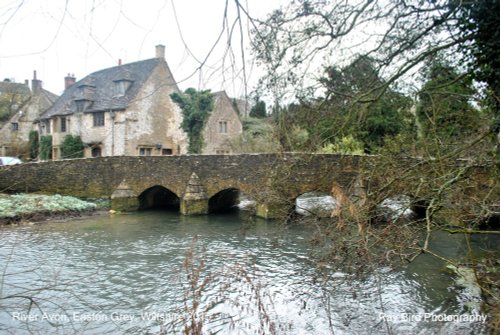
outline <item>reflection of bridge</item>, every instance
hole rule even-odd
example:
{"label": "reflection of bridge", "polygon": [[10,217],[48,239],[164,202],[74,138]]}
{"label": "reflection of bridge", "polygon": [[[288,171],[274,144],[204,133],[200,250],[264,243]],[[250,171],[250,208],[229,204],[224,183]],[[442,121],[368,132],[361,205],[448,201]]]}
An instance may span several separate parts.
{"label": "reflection of bridge", "polygon": [[272,217],[276,215],[276,211],[301,194],[312,191],[329,192],[334,182],[348,194],[353,194],[358,175],[357,171],[362,156],[357,156],[290,154],[246,154],[244,155],[201,155],[146,157],[107,157],[31,163],[0,169],[0,189],[15,192],[33,192],[54,193],[84,197],[111,197],[113,208],[119,210],[131,210],[180,205],[180,211],[184,214],[204,214],[217,211],[234,205],[240,191],[257,200],[257,214],[264,217]]}

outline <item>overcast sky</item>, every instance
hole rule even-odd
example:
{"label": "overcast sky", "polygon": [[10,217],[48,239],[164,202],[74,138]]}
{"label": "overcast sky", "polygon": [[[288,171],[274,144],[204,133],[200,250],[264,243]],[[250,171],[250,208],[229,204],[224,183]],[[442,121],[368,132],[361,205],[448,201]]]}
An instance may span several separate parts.
{"label": "overcast sky", "polygon": [[[78,80],[93,72],[117,65],[119,59],[126,63],[155,57],[155,45],[162,44],[166,46],[166,59],[181,89],[190,87],[211,89],[215,91],[224,89],[234,96],[242,96],[245,92],[242,81],[239,25],[235,27],[232,50],[235,54],[228,53],[223,57],[227,44],[227,28],[217,46],[200,72],[196,70],[207,56],[222,30],[226,0],[23,0],[0,0],[0,79],[9,78],[19,82],[32,78],[34,69],[46,89],[60,95],[63,89],[63,78],[69,73],[74,74]],[[253,17],[261,17],[287,1],[273,0],[241,0]],[[247,48],[245,55],[247,62],[247,75],[249,83],[256,82],[258,73],[251,64],[251,54]],[[228,21],[231,26],[236,17],[234,0],[228,0]],[[247,29],[245,20],[243,29]]]}

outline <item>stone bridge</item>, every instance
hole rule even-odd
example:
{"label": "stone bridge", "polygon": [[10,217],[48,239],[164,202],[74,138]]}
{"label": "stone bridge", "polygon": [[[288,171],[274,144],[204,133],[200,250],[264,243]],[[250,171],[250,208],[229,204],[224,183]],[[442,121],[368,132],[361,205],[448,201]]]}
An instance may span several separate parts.
{"label": "stone bridge", "polygon": [[124,211],[169,206],[180,209],[181,213],[186,215],[216,212],[232,206],[236,203],[240,192],[255,200],[257,205],[257,215],[268,218],[276,217],[279,211],[293,204],[293,200],[301,194],[314,191],[330,193],[333,184],[338,185],[348,195],[359,194],[358,171],[363,156],[348,156],[324,154],[287,154],[200,155],[139,157],[104,157],[43,162],[4,167],[0,170],[0,189],[5,192],[36,192],[50,194],[56,193],[81,197],[111,197],[113,209]]}

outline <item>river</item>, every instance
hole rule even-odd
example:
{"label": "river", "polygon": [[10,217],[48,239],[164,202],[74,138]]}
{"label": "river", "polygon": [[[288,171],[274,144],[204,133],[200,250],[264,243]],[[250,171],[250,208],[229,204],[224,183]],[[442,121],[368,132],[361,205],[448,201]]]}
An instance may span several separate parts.
{"label": "river", "polygon": [[[194,217],[184,217],[171,212],[151,211],[123,215],[105,216],[27,226],[0,228],[0,269],[2,276],[0,291],[0,333],[27,334],[137,334],[180,333],[185,325],[199,324],[205,333],[234,334],[331,334],[375,334],[391,332],[395,334],[420,334],[435,333],[476,334],[485,326],[478,318],[482,315],[467,303],[470,297],[465,289],[455,285],[452,277],[439,260],[424,255],[412,264],[396,272],[383,269],[363,281],[346,282],[342,273],[335,274],[335,280],[326,285],[309,256],[311,230],[301,225],[280,226],[275,222],[248,218],[240,213]],[[433,245],[434,250],[447,256],[458,257],[465,251],[463,238],[458,235],[442,235]],[[479,236],[473,243],[480,244]]]}

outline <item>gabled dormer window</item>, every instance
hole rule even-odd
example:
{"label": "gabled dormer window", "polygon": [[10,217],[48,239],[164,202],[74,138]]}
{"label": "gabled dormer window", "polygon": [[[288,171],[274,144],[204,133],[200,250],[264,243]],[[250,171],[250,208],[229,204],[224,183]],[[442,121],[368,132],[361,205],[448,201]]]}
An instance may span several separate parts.
{"label": "gabled dormer window", "polygon": [[131,86],[132,82],[128,80],[116,80],[118,81],[114,81],[115,86],[114,87],[114,95],[115,97],[119,97],[124,96],[129,87]]}
{"label": "gabled dormer window", "polygon": [[75,100],[76,107],[76,111],[79,112],[84,112],[92,105],[92,101],[91,100],[83,99],[77,99],[79,100]]}
{"label": "gabled dormer window", "polygon": [[77,100],[75,101],[76,107],[77,112],[83,112],[85,109],[85,102],[87,101],[83,100]]}

